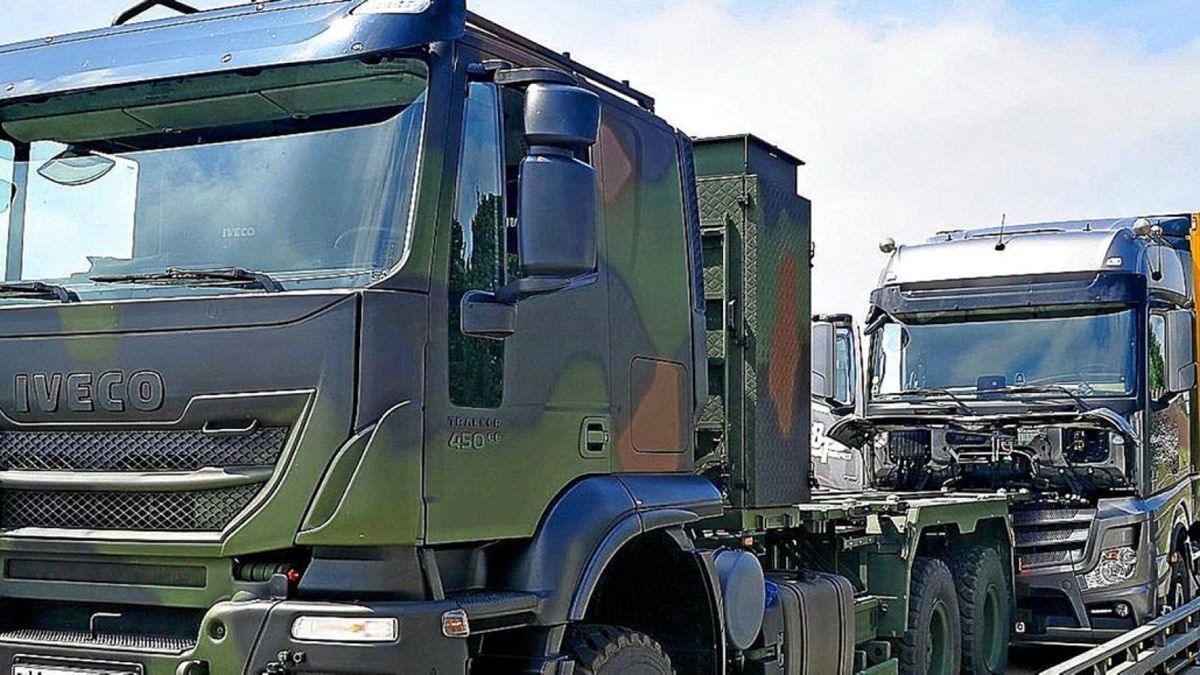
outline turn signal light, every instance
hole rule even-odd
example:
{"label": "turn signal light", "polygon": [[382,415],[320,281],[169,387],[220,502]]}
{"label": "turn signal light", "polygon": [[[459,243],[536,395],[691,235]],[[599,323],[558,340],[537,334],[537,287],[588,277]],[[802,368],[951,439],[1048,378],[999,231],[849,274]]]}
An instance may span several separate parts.
{"label": "turn signal light", "polygon": [[470,628],[468,616],[465,611],[460,609],[445,612],[442,617],[442,624],[443,634],[449,638],[465,638],[470,636]]}

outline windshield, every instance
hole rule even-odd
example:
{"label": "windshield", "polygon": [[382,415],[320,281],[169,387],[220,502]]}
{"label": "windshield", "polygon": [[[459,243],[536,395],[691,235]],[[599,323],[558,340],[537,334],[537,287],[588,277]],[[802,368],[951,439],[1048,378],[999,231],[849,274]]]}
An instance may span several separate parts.
{"label": "windshield", "polygon": [[[186,283],[139,284],[128,278],[174,270],[225,270],[237,268],[270,274],[285,290],[366,285],[402,264],[407,247],[423,123],[426,79],[424,65],[407,60],[373,66],[387,73],[339,71],[334,82],[312,81],[320,75],[287,73],[261,76],[261,90],[240,83],[242,93],[198,99],[181,83],[181,102],[160,103],[173,93],[155,92],[153,105],[12,120],[0,109],[0,250],[0,269],[6,282],[40,281],[68,287],[84,300],[194,293],[260,292],[261,286],[193,277]],[[204,92],[220,91],[222,82],[206,82]],[[139,92],[133,100],[152,99]]]}
{"label": "windshield", "polygon": [[1099,315],[939,323],[887,323],[874,334],[872,387],[875,395],[885,397],[906,392],[939,389],[957,393],[1011,387],[1055,387],[1082,397],[1105,397],[1130,395],[1134,390],[1136,359],[1136,315],[1131,310]]}

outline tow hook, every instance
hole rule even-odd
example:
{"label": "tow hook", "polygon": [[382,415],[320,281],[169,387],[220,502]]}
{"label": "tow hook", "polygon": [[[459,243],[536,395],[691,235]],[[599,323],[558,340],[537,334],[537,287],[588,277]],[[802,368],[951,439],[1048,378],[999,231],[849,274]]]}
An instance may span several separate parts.
{"label": "tow hook", "polygon": [[307,656],[305,652],[292,652],[285,650],[279,652],[276,656],[277,660],[266,665],[263,675],[292,675],[295,671],[291,670],[293,665],[298,666],[307,660]]}

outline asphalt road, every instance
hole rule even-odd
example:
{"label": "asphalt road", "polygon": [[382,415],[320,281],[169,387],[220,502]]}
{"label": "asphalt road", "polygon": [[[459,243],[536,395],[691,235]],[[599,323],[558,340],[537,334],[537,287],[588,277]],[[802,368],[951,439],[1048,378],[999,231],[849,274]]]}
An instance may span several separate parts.
{"label": "asphalt road", "polygon": [[1010,660],[1008,673],[1012,675],[1033,675],[1040,672],[1044,669],[1062,662],[1081,652],[1082,650],[1065,647],[1024,647],[1013,649],[1010,653]]}

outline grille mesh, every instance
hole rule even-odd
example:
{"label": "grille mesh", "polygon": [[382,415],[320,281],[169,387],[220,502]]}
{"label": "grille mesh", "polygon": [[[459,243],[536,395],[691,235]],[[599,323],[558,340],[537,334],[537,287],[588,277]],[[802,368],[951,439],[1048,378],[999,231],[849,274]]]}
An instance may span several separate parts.
{"label": "grille mesh", "polygon": [[262,428],[250,433],[228,436],[206,434],[199,431],[0,431],[0,471],[70,471],[93,472],[190,471],[211,467],[273,466],[279,458],[287,435],[287,428]]}
{"label": "grille mesh", "polygon": [[4,491],[0,500],[0,520],[5,528],[35,528],[150,531],[220,531],[252,501],[262,486],[250,485],[225,489],[189,492],[120,492]]}
{"label": "grille mesh", "polygon": [[1076,564],[1082,561],[1086,556],[1091,525],[1096,514],[1095,510],[1073,509],[1030,509],[1017,511],[1012,515],[1015,532],[1015,550],[1022,569],[1029,569]]}

